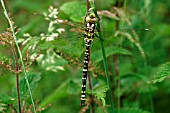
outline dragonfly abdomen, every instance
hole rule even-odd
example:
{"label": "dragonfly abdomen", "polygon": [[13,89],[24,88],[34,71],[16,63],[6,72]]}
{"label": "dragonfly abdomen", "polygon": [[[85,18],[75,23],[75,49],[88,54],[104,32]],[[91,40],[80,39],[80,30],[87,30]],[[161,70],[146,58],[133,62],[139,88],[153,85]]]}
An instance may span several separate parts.
{"label": "dragonfly abdomen", "polygon": [[83,74],[82,79],[82,88],[81,101],[81,106],[84,106],[85,104],[85,99],[86,87],[86,83],[88,71],[89,58],[90,50],[89,52],[90,48],[91,40],[87,41],[86,42],[86,48],[84,60]]}
{"label": "dragonfly abdomen", "polygon": [[82,87],[81,102],[81,106],[84,106],[85,104],[85,99],[86,87],[86,83],[88,72],[88,66],[90,59],[90,48],[91,42],[92,42],[95,35],[96,26],[95,23],[96,23],[98,19],[97,19],[95,14],[90,12],[93,10],[91,9],[90,8],[85,18],[84,19],[85,25],[84,23],[85,27],[84,32],[84,37],[86,48],[84,60],[83,74],[82,79]]}

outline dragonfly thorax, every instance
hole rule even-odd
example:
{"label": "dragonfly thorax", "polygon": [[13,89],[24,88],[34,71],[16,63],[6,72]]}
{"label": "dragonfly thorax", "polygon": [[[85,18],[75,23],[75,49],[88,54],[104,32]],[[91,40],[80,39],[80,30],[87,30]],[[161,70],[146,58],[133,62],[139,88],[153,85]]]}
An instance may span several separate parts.
{"label": "dragonfly thorax", "polygon": [[85,27],[84,34],[85,40],[92,40],[94,37],[96,26],[95,28],[95,23],[92,23],[88,22],[90,23],[85,23]]}
{"label": "dragonfly thorax", "polygon": [[[85,22],[84,26],[85,24],[84,34],[85,40],[92,40],[94,38],[94,34],[96,29],[96,24],[95,26],[96,23],[90,21],[86,21],[88,17],[89,16],[85,17]],[[93,14],[92,18],[94,16]]]}

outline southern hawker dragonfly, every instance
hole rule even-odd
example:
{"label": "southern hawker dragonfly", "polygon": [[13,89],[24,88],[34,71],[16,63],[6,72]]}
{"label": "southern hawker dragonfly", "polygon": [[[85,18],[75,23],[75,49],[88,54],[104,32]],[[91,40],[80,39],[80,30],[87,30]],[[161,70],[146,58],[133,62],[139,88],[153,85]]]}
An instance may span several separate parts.
{"label": "southern hawker dragonfly", "polygon": [[[149,56],[145,49],[146,48],[147,48],[149,43],[154,37],[154,32],[151,30],[146,28],[144,29],[125,29],[113,31],[101,31],[102,35],[102,39],[98,37],[98,31],[95,24],[98,21],[93,13],[88,13],[85,18],[84,25],[85,26],[81,28],[79,27],[75,27],[76,25],[72,23],[65,21],[63,23],[60,27],[64,27],[65,31],[55,38],[56,39],[45,44],[46,48],[48,45],[55,45],[55,49],[58,51],[62,52],[67,55],[71,55],[77,57],[81,59],[84,57],[84,61],[82,60],[82,64],[84,64],[83,70],[82,85],[81,105],[85,105],[85,100],[86,84],[87,74],[89,70],[89,62],[98,63],[102,61],[102,53],[100,43],[100,41],[102,41],[104,45],[106,53],[106,57],[112,56],[114,55],[118,55],[120,59],[119,61],[122,62],[128,62],[132,60],[127,60],[127,56],[131,58],[132,57],[135,59],[139,57],[141,57],[145,63],[148,55]],[[39,48],[43,48],[43,44],[42,46]]]}

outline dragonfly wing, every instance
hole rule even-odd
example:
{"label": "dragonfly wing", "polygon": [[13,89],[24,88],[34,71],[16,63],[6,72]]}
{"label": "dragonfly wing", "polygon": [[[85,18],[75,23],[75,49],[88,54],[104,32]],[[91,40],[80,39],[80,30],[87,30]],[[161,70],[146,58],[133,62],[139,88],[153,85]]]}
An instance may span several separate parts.
{"label": "dragonfly wing", "polygon": [[[98,62],[102,60],[101,43],[100,41],[103,41],[104,49],[105,47],[106,56],[108,57],[114,55],[119,55],[120,59],[120,62],[131,62],[132,58],[134,63],[140,63],[145,61],[148,55],[144,52],[147,51],[147,48],[144,48],[143,45],[149,44],[145,42],[147,42],[152,41],[150,40],[154,38],[154,32],[150,30],[144,29],[139,29],[135,31],[131,29],[127,29],[125,30],[120,30],[115,32],[111,34],[103,34],[102,40],[101,40],[98,38],[94,39],[93,43],[92,44],[92,50],[90,51],[95,51],[91,53],[92,58],[94,61],[96,56],[96,62]],[[135,60],[134,58],[138,59],[139,61],[139,58],[141,59],[140,62],[138,61],[134,61]],[[140,38],[141,36],[142,40],[141,42]],[[93,58],[93,54],[94,52],[94,56]],[[136,58],[137,56],[138,58]]]}
{"label": "dragonfly wing", "polygon": [[[144,55],[145,50],[143,47],[143,43],[151,41],[154,37],[154,33],[152,30],[146,29],[119,29],[121,30],[113,31],[102,31],[102,39],[104,46],[106,50],[106,54],[109,58],[109,56],[114,54],[118,54],[122,56],[131,56],[133,52],[136,56],[141,56],[145,57],[145,53]],[[76,24],[66,24],[65,28],[65,32],[59,36],[62,38],[58,40],[64,40],[66,41],[61,41],[64,47],[61,48],[67,51],[68,52],[69,50],[70,54],[78,53],[76,54],[79,55],[83,53],[84,51],[82,48],[85,46],[83,34],[84,34],[83,25],[80,25],[83,27],[76,27]],[[101,51],[101,47],[100,45],[101,43],[99,38],[95,38],[92,43],[91,48],[91,54],[95,53],[94,54],[96,57],[95,52],[100,51]],[[97,60],[95,61],[99,61],[101,60]],[[96,33],[97,35],[99,34],[97,33]],[[102,55],[103,54],[99,55],[102,56]]]}
{"label": "dragonfly wing", "polygon": [[133,43],[144,43],[149,41],[153,39],[154,39],[155,34],[153,30],[149,29],[126,29],[124,30],[119,30],[119,31],[115,33],[115,37],[118,37],[116,36],[121,35],[125,37]]}
{"label": "dragonfly wing", "polygon": [[154,31],[150,29],[120,29],[116,31],[101,31],[102,33],[102,38],[107,42],[111,42],[106,40],[109,40],[107,39],[113,38],[115,38],[111,40],[114,40],[110,43],[116,43],[121,45],[122,43],[126,41],[126,42],[137,43],[145,43],[154,39],[155,35]]}

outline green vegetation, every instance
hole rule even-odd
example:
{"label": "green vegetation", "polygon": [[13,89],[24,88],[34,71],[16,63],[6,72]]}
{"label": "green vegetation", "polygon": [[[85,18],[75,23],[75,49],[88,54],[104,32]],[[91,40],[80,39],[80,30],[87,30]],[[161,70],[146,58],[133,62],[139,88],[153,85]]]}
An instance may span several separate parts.
{"label": "green vegetation", "polygon": [[[31,0],[15,0],[11,1],[5,1],[5,9],[8,13],[4,13],[4,8],[0,6],[0,112],[5,113],[34,113],[36,112],[49,113],[112,113],[170,113],[169,103],[170,90],[170,36],[170,25],[168,25],[169,19],[170,2],[167,0],[162,1],[158,0],[142,0],[138,1],[134,0],[94,0],[95,5],[91,4],[87,7],[86,1],[74,0],[53,1],[53,0],[44,1],[38,0],[35,1]],[[89,75],[91,80],[87,80],[86,95],[86,106],[80,106],[80,99],[81,91],[83,62],[85,49],[83,39],[83,20],[88,7],[95,7],[100,19],[97,28],[101,27],[101,32],[96,33],[98,37],[93,40],[90,51]],[[92,86],[92,90],[88,87]]]}

